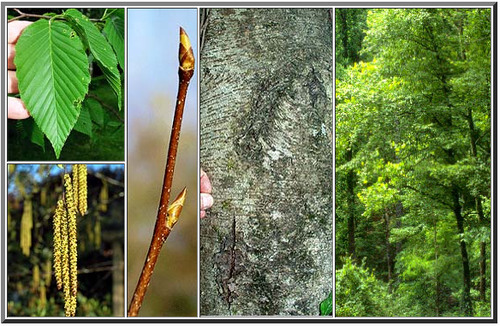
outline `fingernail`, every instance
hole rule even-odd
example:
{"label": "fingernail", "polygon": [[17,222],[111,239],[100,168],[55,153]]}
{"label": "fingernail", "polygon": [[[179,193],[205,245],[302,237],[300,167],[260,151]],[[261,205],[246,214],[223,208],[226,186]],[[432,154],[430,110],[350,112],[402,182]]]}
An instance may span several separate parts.
{"label": "fingernail", "polygon": [[200,195],[200,209],[203,210],[210,208],[213,204],[213,198],[212,196],[208,194],[203,193],[201,194]]}

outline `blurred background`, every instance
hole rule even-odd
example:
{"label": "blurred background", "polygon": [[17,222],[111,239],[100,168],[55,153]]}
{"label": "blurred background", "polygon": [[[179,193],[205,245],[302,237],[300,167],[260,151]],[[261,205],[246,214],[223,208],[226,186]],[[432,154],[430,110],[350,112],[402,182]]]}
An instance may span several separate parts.
{"label": "blurred background", "polygon": [[[197,9],[129,9],[127,13],[128,31],[128,203],[128,302],[129,304],[141,272],[153,233],[164,175],[168,147],[178,88],[178,69],[179,27],[183,26],[190,39],[196,57],[198,53],[197,42]],[[195,72],[189,87],[184,113],[171,196],[171,202],[183,188],[187,186],[187,199],[179,220],[163,247],[142,306],[139,316],[196,316],[197,312],[197,169],[197,75],[198,63],[195,63]]]}
{"label": "blurred background", "polygon": [[[62,290],[57,290],[52,266],[53,256],[53,218],[57,202],[63,192],[63,173],[70,173],[71,177],[72,165],[40,165],[36,164],[16,165],[9,164],[8,168],[7,261],[7,316],[64,316],[64,296]],[[87,169],[88,209],[84,217],[77,213],[78,269],[78,287],[76,316],[124,316],[124,166],[120,164],[88,164]]]}

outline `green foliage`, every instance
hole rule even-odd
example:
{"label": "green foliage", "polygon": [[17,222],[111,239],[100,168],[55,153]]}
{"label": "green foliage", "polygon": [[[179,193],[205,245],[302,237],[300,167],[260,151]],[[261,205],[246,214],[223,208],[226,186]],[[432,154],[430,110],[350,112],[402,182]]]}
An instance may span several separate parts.
{"label": "green foliage", "polygon": [[325,316],[332,315],[333,313],[333,302],[332,293],[330,293],[328,297],[320,303],[320,314],[321,316]]}
{"label": "green foliage", "polygon": [[16,73],[18,78],[21,97],[31,115],[35,120],[37,124],[51,142],[58,157],[66,139],[77,120],[82,101],[88,90],[88,85],[90,81],[87,59],[80,39],[74,36],[74,32],[68,25],[58,21],[39,20],[26,28],[16,45],[16,52],[15,63],[17,67]]}
{"label": "green foliage", "polygon": [[[35,159],[51,159],[50,154],[45,153],[44,140],[45,135],[53,146],[56,160],[61,158],[62,150],[68,139],[77,138],[70,133],[74,129],[86,135],[93,140],[97,140],[95,136],[101,134],[107,124],[123,125],[123,113],[121,113],[123,88],[122,77],[118,67],[123,70],[124,46],[123,9],[114,9],[101,18],[89,19],[89,15],[99,14],[100,10],[69,9],[59,13],[43,13],[47,18],[41,18],[26,28],[21,35],[16,45],[16,54],[15,61],[21,99],[38,127],[32,129],[31,134],[17,133],[11,128],[12,123],[9,123],[9,160],[26,160],[28,155],[35,155]],[[122,144],[113,148],[115,155],[106,156],[103,151],[98,159],[109,160],[116,156],[118,160],[123,159],[124,133],[108,132],[105,136],[115,139]],[[66,159],[79,159],[89,151],[84,149],[76,151],[67,149]],[[43,148],[43,154],[26,153],[22,149],[31,147],[23,138]],[[105,98],[96,95],[109,86],[114,93],[116,98]],[[88,111],[85,104],[91,96],[93,101]],[[102,113],[104,105],[110,114]],[[108,83],[102,83],[103,77]]]}
{"label": "green foliage", "polygon": [[[344,44],[351,44],[348,51],[338,46],[336,92],[336,250],[336,272],[354,268],[340,258],[349,255],[347,231],[354,233],[356,261],[364,259],[364,266],[371,268],[375,278],[385,283],[386,292],[396,303],[391,306],[391,313],[398,316],[462,316],[472,314],[467,307],[472,300],[473,315],[489,315],[490,261],[490,174],[491,170],[490,153],[491,98],[490,89],[490,9],[376,9],[366,11],[365,22],[355,21],[353,9],[337,9],[336,15],[350,18],[354,24],[349,27],[337,25],[341,46],[343,36],[362,31],[364,38],[361,47],[355,47],[354,36],[343,40]],[[345,306],[337,307],[336,314],[375,316],[377,312],[359,307],[350,311]],[[348,221],[354,211],[355,231],[349,230]],[[467,277],[471,282],[470,295],[463,284]],[[480,275],[479,266],[482,261],[486,266],[484,274]],[[480,294],[481,279],[485,281],[486,291]],[[464,263],[470,270],[470,275],[464,272]],[[359,304],[372,307],[372,301]],[[353,190],[346,186],[353,181]],[[359,62],[369,57],[370,62]]]}
{"label": "green foliage", "polygon": [[363,265],[359,266],[352,262],[352,258],[346,258],[344,263],[342,269],[336,271],[336,317],[352,317],[375,316],[385,317],[390,316],[389,307],[390,298],[387,294],[384,284],[376,278],[374,274]]}
{"label": "green foliage", "polygon": [[118,61],[122,70],[124,70],[125,65],[124,52],[124,34],[125,36],[124,27],[124,10],[114,9],[110,15],[105,18],[106,22],[103,31],[107,39],[113,48],[117,56]]}

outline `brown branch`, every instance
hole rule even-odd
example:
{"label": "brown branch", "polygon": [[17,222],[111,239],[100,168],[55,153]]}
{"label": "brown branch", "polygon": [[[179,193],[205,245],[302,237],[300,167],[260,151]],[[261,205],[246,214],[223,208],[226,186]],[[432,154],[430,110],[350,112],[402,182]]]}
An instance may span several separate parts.
{"label": "brown branch", "polygon": [[169,235],[179,216],[186,193],[185,188],[169,208],[168,205],[172,183],[183,113],[186,96],[190,80],[194,72],[194,54],[187,35],[184,30],[180,27],[179,70],[179,86],[176,105],[169,146],[165,174],[160,203],[152,239],[143,268],[128,310],[128,316],[133,317],[138,315],[140,309],[158,258],[159,254],[164,243]]}
{"label": "brown branch", "polygon": [[[17,12],[20,16],[18,16],[8,20],[9,23],[13,21],[18,20],[25,18],[34,18],[47,19],[51,19],[54,17],[50,16],[36,14],[32,14],[24,13],[18,9],[17,8],[13,8],[13,10]],[[90,18],[89,20],[92,21],[99,22],[103,22],[103,20],[99,19]]]}

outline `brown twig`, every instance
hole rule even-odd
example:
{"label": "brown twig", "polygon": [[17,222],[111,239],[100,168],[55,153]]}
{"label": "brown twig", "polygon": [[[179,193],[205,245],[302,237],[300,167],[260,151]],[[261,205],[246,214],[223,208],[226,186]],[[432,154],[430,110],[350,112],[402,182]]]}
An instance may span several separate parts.
{"label": "brown twig", "polygon": [[160,252],[163,245],[170,233],[180,214],[186,193],[186,189],[184,189],[171,206],[168,206],[173,176],[184,107],[188,87],[191,78],[194,72],[194,54],[187,35],[184,30],[180,27],[179,70],[179,86],[176,106],[170,140],[164,180],[158,212],[153,235],[144,266],[129,307],[128,314],[129,317],[137,316],[140,309],[158,258]]}
{"label": "brown twig", "polygon": [[[15,17],[8,20],[9,23],[13,21],[18,20],[25,18],[30,18],[51,19],[54,17],[45,15],[33,14],[25,13],[16,8],[13,8],[13,10],[17,12],[20,16]],[[90,18],[91,21],[99,22],[103,20],[99,19]]]}

